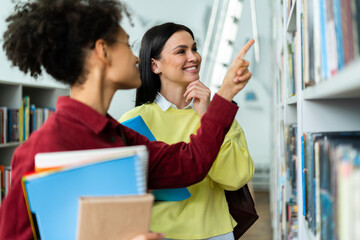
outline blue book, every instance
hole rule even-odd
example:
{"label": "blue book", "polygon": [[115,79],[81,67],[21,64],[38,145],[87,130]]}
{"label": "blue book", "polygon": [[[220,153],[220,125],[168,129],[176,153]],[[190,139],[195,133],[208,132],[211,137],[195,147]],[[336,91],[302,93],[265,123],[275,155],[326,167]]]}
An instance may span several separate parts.
{"label": "blue book", "polygon": [[156,141],[156,140],[149,128],[147,126],[143,119],[140,115],[125,121],[121,123],[123,125],[145,136],[151,141]]}
{"label": "blue book", "polygon": [[328,69],[329,67],[327,58],[330,56],[327,56],[327,48],[329,48],[329,44],[327,41],[326,33],[327,19],[326,4],[326,0],[320,0],[320,29],[321,35],[320,33],[321,41],[321,75],[323,79],[328,79]]}
{"label": "blue book", "polygon": [[[190,197],[191,195],[187,188],[176,188],[172,189],[160,189],[152,191],[152,193],[155,197],[155,200],[162,201],[179,201],[184,200]],[[155,137],[154,136],[140,115],[125,121],[121,123],[121,124],[134,130],[148,138],[151,141],[156,141]]]}
{"label": "blue book", "polygon": [[336,40],[337,51],[338,61],[338,70],[340,70],[344,67],[345,61],[344,54],[344,50],[343,35],[342,28],[341,3],[340,1],[342,0],[333,0],[334,21],[335,26]]}
{"label": "blue book", "polygon": [[306,200],[305,195],[306,197],[305,186],[306,182],[305,181],[305,167],[304,146],[305,148],[304,141],[304,136],[301,136],[301,143],[302,159],[302,187],[303,203],[303,216],[306,216]]}
{"label": "blue book", "polygon": [[[99,156],[86,162],[46,171],[38,172],[26,175],[22,179],[22,184],[35,239],[76,239],[76,235],[79,206],[79,198],[89,196],[108,196],[131,195],[138,195],[146,193],[146,177],[144,177],[144,163],[148,161],[146,153],[142,155],[141,153],[133,151],[127,154],[106,154],[101,157]],[[48,153],[51,154],[57,154],[60,156],[69,152]],[[83,150],[91,152],[95,150]],[[108,153],[108,148],[104,150]]]}

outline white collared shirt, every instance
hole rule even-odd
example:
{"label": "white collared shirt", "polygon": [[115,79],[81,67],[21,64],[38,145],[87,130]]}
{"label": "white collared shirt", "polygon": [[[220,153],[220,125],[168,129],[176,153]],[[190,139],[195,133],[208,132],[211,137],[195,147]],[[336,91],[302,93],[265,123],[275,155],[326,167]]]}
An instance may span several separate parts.
{"label": "white collared shirt", "polygon": [[[173,108],[178,109],[176,105],[170,102],[159,92],[158,92],[154,102],[165,112],[166,111],[170,108]],[[191,108],[195,111],[194,107],[193,106],[193,100],[191,100],[191,102],[184,108],[182,109],[187,109]]]}

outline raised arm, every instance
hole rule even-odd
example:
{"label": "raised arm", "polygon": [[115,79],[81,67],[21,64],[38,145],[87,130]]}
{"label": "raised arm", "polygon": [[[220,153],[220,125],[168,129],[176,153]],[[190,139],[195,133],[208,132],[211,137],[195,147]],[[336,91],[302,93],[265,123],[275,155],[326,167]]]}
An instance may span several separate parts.
{"label": "raised arm", "polygon": [[[244,60],[245,55],[254,42],[254,40],[249,40],[243,47],[235,58],[230,66],[228,71],[218,92],[218,94],[230,102],[236,94],[245,87],[245,86],[250,79],[252,75],[248,68],[250,65],[249,61]],[[197,81],[191,82],[185,91],[184,96],[187,102],[194,98],[194,107],[201,118],[206,111],[208,107],[210,98],[210,90],[198,80]]]}
{"label": "raised arm", "polygon": [[230,101],[231,101],[236,94],[243,89],[251,77],[251,73],[246,68],[251,64],[247,61],[243,59],[251,46],[252,46],[255,40],[251,39],[244,45],[235,58],[231,64],[221,86],[217,94]]}

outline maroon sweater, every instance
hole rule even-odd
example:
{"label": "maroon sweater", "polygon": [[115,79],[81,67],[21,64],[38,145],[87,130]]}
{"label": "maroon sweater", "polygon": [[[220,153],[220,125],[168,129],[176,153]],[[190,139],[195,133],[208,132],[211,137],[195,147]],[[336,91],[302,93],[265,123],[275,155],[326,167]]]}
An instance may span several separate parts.
{"label": "maroon sweater", "polygon": [[21,178],[24,174],[34,171],[34,157],[37,153],[48,152],[104,148],[125,146],[121,135],[123,131],[127,145],[146,145],[149,151],[148,189],[186,187],[202,180],[208,173],[216,157],[224,138],[234,119],[238,107],[215,94],[207,112],[201,119],[201,125],[196,134],[191,136],[191,141],[187,144],[183,142],[170,145],[160,142],[149,142],[147,138],[120,124],[109,115],[104,116],[82,103],[67,97],[59,97],[57,104],[57,110],[44,124],[40,129],[32,134],[29,139],[16,149],[11,163],[12,171],[11,187],[7,196],[0,207],[0,240],[18,240],[33,239],[32,231],[24,198],[21,183]]}

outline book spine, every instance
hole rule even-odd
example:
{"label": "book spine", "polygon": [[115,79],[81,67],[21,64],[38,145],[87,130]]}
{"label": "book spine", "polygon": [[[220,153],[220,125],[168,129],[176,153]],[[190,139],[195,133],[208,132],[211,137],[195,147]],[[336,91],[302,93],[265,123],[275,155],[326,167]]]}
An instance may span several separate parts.
{"label": "book spine", "polygon": [[24,134],[23,132],[24,140],[27,140],[29,136],[30,130],[30,97],[28,96],[24,96],[23,101],[24,114],[23,116],[24,120],[23,125],[24,123],[24,130],[23,128]]}
{"label": "book spine", "polygon": [[18,127],[19,141],[22,142],[24,141],[24,110],[22,106],[19,108],[18,121]]}
{"label": "book spine", "polygon": [[341,7],[340,0],[333,0],[334,19],[335,25],[336,40],[337,44],[338,64],[338,69],[341,70],[344,66],[344,51],[343,47],[344,47],[343,37],[342,28],[341,11]]}
{"label": "book spine", "polygon": [[326,25],[327,20],[326,7],[326,0],[320,0],[320,10],[319,8],[320,16],[320,33],[321,31],[320,38],[320,42],[321,42],[320,46],[321,56],[320,54],[321,62],[321,79],[323,80],[328,78],[328,75],[327,52],[326,50],[328,46],[327,40]]}
{"label": "book spine", "polygon": [[0,144],[4,143],[4,124],[5,126],[4,116],[3,109],[0,108]]}

